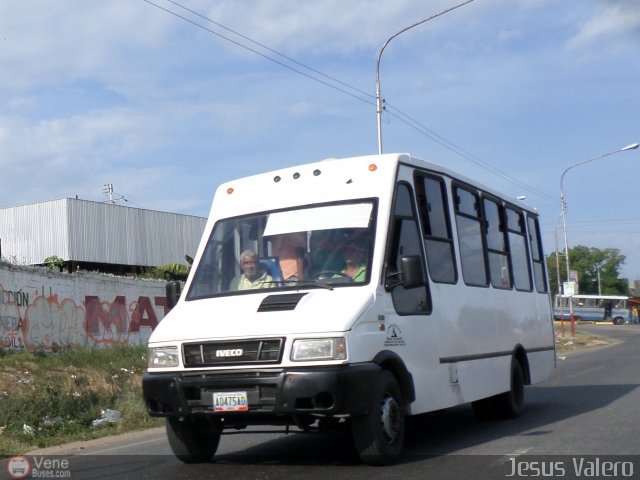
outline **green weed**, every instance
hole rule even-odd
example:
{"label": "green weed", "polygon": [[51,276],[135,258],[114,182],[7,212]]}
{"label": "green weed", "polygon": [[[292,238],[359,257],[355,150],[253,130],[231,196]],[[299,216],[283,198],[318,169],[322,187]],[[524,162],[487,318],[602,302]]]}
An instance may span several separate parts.
{"label": "green weed", "polygon": [[[13,455],[23,453],[29,450],[71,441],[95,438],[101,436],[160,425],[159,421],[149,418],[141,394],[141,379],[146,366],[146,346],[113,346],[105,348],[71,348],[52,353],[34,353],[23,351],[0,351],[0,455]],[[120,415],[119,421],[98,426],[92,425],[95,420],[101,418],[105,410],[117,410]]]}

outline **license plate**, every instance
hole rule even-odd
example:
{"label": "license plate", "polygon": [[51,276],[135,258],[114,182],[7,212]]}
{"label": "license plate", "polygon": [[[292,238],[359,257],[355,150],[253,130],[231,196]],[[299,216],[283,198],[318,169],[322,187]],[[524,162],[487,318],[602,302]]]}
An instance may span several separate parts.
{"label": "license plate", "polygon": [[213,397],[213,403],[214,411],[219,412],[223,412],[248,411],[248,400],[246,391],[239,391],[237,392],[214,392]]}

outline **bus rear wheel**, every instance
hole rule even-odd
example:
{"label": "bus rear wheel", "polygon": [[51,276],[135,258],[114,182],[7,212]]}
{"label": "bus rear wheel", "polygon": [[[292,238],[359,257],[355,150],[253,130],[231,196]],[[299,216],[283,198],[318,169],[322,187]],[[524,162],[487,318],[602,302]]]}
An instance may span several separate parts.
{"label": "bus rear wheel", "polygon": [[401,389],[393,375],[389,371],[383,370],[378,379],[373,393],[371,407],[368,414],[354,417],[352,421],[352,432],[355,445],[360,458],[365,463],[371,465],[388,465],[394,463],[402,452],[405,434],[405,406]]}
{"label": "bus rear wheel", "polygon": [[613,324],[616,325],[622,325],[625,323],[625,319],[622,317],[618,316],[613,319]]}
{"label": "bus rear wheel", "polygon": [[481,419],[494,417],[503,418],[515,418],[521,415],[524,409],[525,397],[524,393],[525,379],[524,369],[520,361],[514,357],[511,362],[510,377],[510,389],[503,393],[483,399],[472,402],[472,407],[476,416]]}

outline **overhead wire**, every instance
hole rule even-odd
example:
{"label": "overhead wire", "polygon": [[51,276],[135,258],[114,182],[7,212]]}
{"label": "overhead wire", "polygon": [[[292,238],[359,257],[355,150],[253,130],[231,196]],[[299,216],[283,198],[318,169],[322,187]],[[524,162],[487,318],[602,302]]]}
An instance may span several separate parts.
{"label": "overhead wire", "polygon": [[226,26],[207,17],[193,10],[188,8],[173,0],[166,0],[166,1],[175,5],[225,30],[258,46],[310,71],[339,84],[374,100],[376,96],[351,85],[332,76],[328,75],[274,49]]}
{"label": "overhead wire", "polygon": [[492,165],[438,134],[424,125],[420,122],[387,103],[387,107],[392,109],[396,113],[390,112],[388,113],[407,125],[415,129],[435,142],[455,153],[465,159],[489,171],[495,175],[531,193],[551,202],[556,202],[556,198],[542,191],[531,186],[493,166]]}
{"label": "overhead wire", "polygon": [[208,32],[232,43],[251,52],[294,72],[320,83],[373,106],[373,103],[341,88],[324,81],[291,66],[285,63],[273,58],[254,49],[217,32],[190,19],[163,7],[149,0],[143,0],[144,2],[149,4],[189,23]]}
{"label": "overhead wire", "polygon": [[[311,67],[266,45],[221,24],[173,0],[166,1],[202,19],[274,54],[283,59],[324,78],[320,78],[288,64],[218,32],[150,0],[143,0],[144,2],[233,44],[249,51],[293,72],[315,81],[367,104],[375,107],[375,96],[336,78]],[[417,120],[411,117],[387,102],[388,114],[445,148],[501,178],[541,198],[551,202],[556,202],[555,198],[536,188],[527,184],[495,167],[430,129]]]}

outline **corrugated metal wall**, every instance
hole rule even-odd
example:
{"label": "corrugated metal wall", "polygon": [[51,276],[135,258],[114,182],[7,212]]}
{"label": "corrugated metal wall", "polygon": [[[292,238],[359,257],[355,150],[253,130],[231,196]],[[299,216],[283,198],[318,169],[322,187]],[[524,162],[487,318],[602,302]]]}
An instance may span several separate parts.
{"label": "corrugated metal wall", "polygon": [[52,201],[3,209],[0,209],[0,236],[2,257],[12,262],[20,265],[39,264],[44,262],[45,258],[56,255],[64,259],[69,258],[68,239],[68,215],[66,199]]}
{"label": "corrugated metal wall", "polygon": [[18,257],[18,263],[33,264],[42,263],[47,256],[56,255],[66,260],[101,263],[148,266],[154,266],[172,263],[185,263],[184,255],[194,256],[206,222],[205,218],[142,209],[69,198],[55,201],[0,210],[0,238],[2,242],[2,255],[6,258]]}

